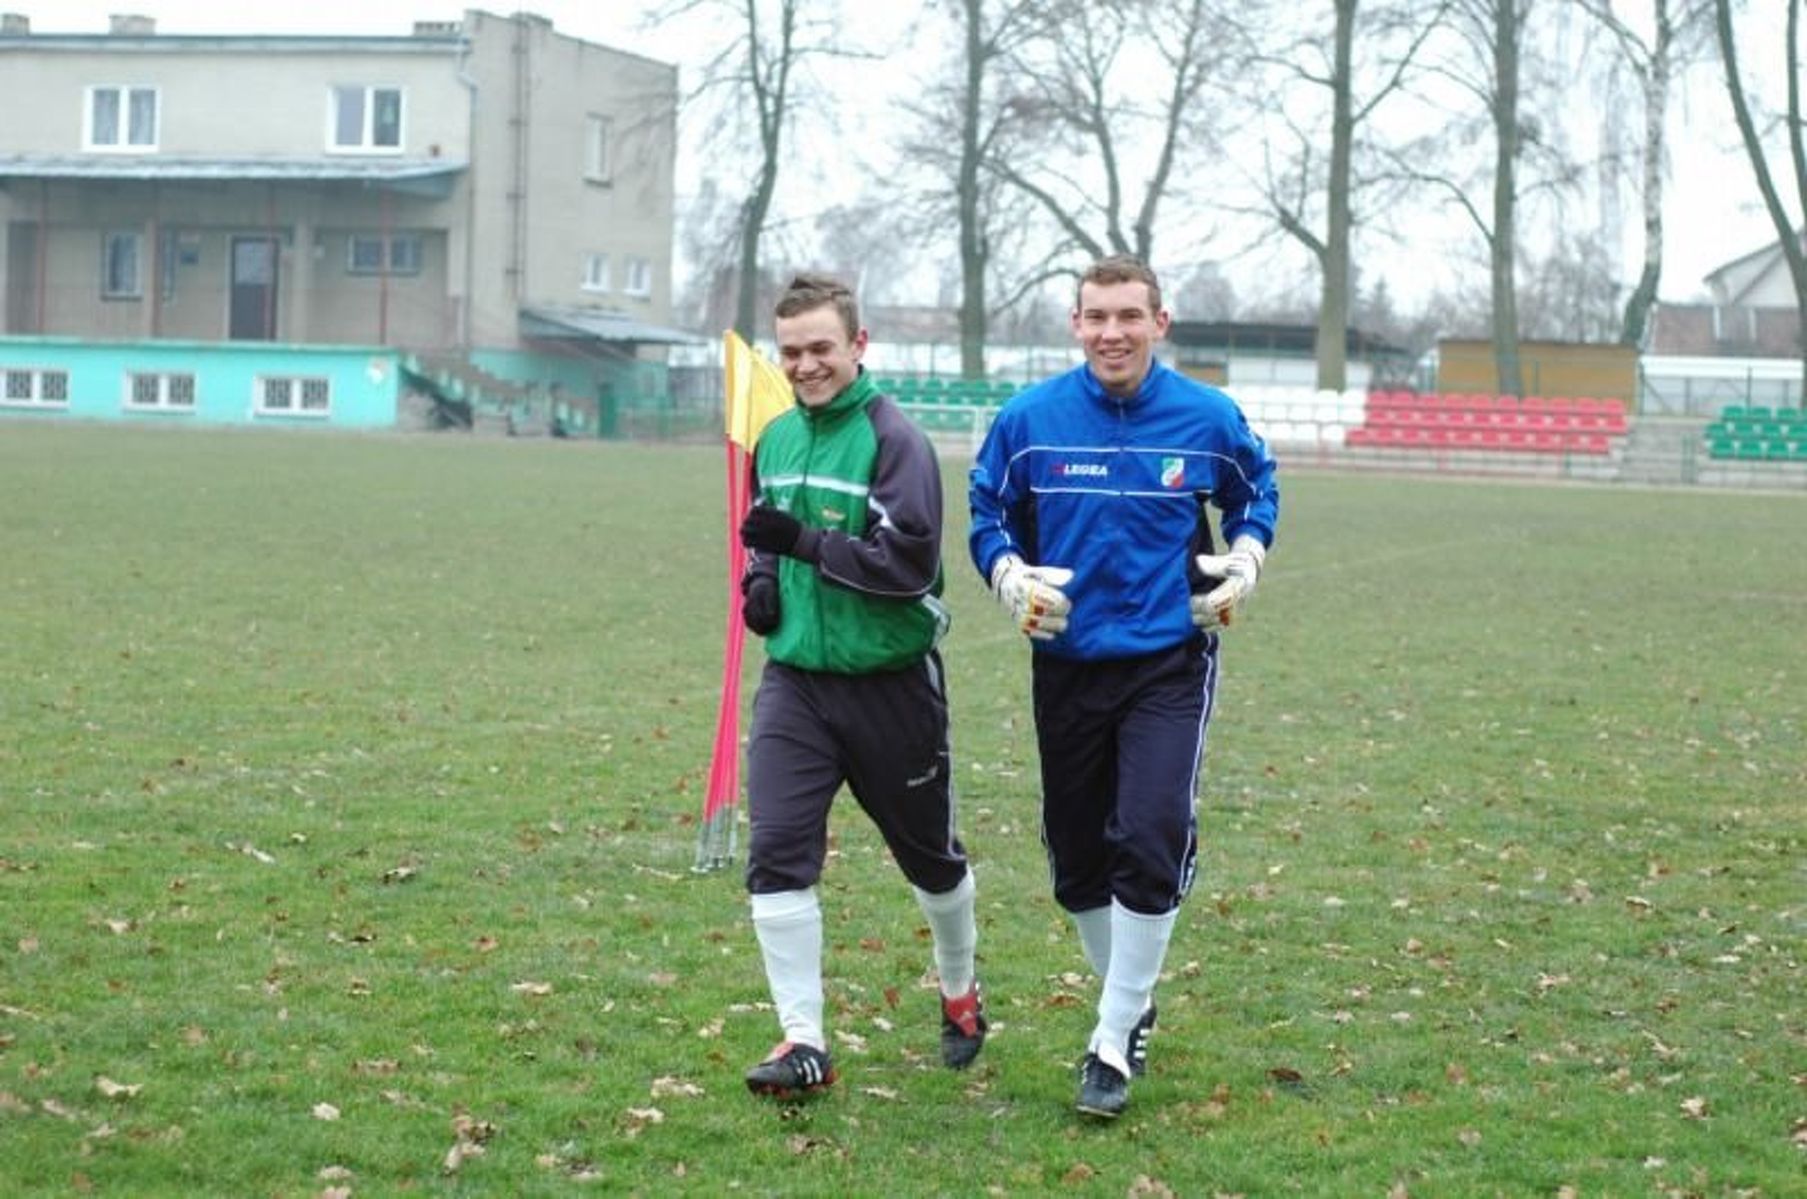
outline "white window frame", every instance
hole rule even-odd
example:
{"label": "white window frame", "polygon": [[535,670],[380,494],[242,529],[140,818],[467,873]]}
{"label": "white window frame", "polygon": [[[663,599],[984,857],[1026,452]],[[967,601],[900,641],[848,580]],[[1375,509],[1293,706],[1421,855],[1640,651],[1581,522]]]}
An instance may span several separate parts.
{"label": "white window frame", "polygon": [[638,257],[629,257],[624,260],[625,274],[622,286],[623,293],[630,296],[645,298],[652,296],[652,264],[649,259]]}
{"label": "white window frame", "polygon": [[[157,152],[160,140],[161,94],[158,87],[137,85],[96,85],[85,88],[83,122],[83,149],[88,152],[137,154]],[[109,141],[97,141],[95,126],[98,100],[103,93],[115,96],[117,125],[114,138]],[[148,142],[132,141],[132,101],[135,94],[149,94],[151,106],[150,137]]]}
{"label": "white window frame", "polygon": [[[166,372],[126,370],[123,382],[123,407],[130,411],[152,411],[193,412],[197,403],[197,377],[193,372],[173,371]],[[147,401],[138,399],[138,385],[140,381],[148,381],[155,392],[154,398]],[[180,381],[186,381],[187,401],[182,403],[175,398]]]}
{"label": "white window frame", "polygon": [[[318,419],[328,419],[332,414],[330,378],[323,376],[259,375],[253,378],[252,408],[255,415]],[[305,392],[311,385],[325,392],[325,405],[309,408],[303,406],[306,399]],[[268,402],[272,390],[279,386],[288,397],[284,405],[273,405]]]}
{"label": "white window frame", "polygon": [[610,291],[610,266],[608,253],[592,252],[585,255],[580,289],[587,292],[604,293]]}
{"label": "white window frame", "polygon": [[[392,84],[348,84],[329,85],[326,118],[326,148],[329,153],[352,154],[397,155],[402,153],[407,141],[407,97],[405,87]],[[396,145],[376,145],[373,140],[376,111],[375,96],[382,92],[395,92],[397,99]],[[361,91],[363,106],[359,139],[356,143],[339,141],[339,111],[341,93],[346,91]]]}
{"label": "white window frame", "polygon": [[585,117],[583,157],[585,180],[593,183],[606,184],[612,182],[612,120],[603,114],[589,113]]}
{"label": "white window frame", "polygon": [[[22,408],[47,409],[67,409],[69,402],[69,372],[64,368],[36,367],[21,365],[0,366],[0,406]],[[23,377],[25,395],[13,395],[17,382]],[[58,381],[54,390],[60,391],[60,397],[53,397],[46,394],[54,389],[47,385],[53,379]]]}
{"label": "white window frame", "polygon": [[[109,230],[102,233],[100,293],[102,300],[142,300],[144,292],[143,236],[138,230]],[[114,243],[116,239],[130,239],[131,245],[132,276],[129,287],[116,287],[112,272]]]}
{"label": "white window frame", "polygon": [[[421,235],[412,233],[390,234],[386,241],[381,233],[352,233],[347,237],[346,274],[361,276],[373,276],[387,273],[391,276],[411,276],[421,274],[424,266],[424,245]],[[382,261],[373,266],[359,265],[358,256],[360,244],[376,243]],[[412,245],[411,255],[397,255],[397,247],[405,243]]]}

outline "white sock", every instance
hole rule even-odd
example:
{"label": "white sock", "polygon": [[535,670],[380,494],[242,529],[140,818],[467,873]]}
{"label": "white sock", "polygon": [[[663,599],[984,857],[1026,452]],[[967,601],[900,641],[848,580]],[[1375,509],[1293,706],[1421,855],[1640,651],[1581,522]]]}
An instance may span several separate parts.
{"label": "white sock", "polygon": [[942,993],[951,998],[963,997],[971,988],[975,978],[976,927],[975,912],[976,883],[970,868],[960,882],[949,891],[937,894],[912,886],[921,910],[928,922],[932,933],[935,959]]}
{"label": "white sock", "polygon": [[1094,973],[1102,980],[1107,975],[1111,959],[1111,906],[1105,906],[1069,913],[1080,937],[1083,952]]}
{"label": "white sock", "polygon": [[1110,911],[1111,954],[1098,1007],[1099,1019],[1088,1049],[1128,1077],[1127,1046],[1130,1033],[1151,1002],[1177,915],[1177,910],[1154,916],[1139,914],[1113,901]]}
{"label": "white sock", "polygon": [[752,917],[772,997],[786,1040],[826,1051],[827,1045],[823,1027],[822,948],[822,918],[815,888],[751,896]]}

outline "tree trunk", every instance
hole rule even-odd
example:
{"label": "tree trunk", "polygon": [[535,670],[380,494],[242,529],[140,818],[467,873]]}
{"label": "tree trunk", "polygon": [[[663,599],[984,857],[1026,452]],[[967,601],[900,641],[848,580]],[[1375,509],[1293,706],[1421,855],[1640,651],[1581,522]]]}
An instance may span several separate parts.
{"label": "tree trunk", "polygon": [[957,198],[962,286],[959,320],[961,375],[969,380],[985,377],[987,318],[986,284],[988,248],[981,216],[980,177],[980,134],[986,49],[983,40],[983,0],[963,0],[965,27],[965,69],[961,108],[961,154],[958,171]]}
{"label": "tree trunk", "polygon": [[1661,277],[1663,253],[1663,227],[1662,214],[1663,180],[1662,167],[1667,104],[1671,76],[1674,34],[1666,0],[1655,0],[1656,25],[1644,88],[1645,116],[1642,150],[1642,199],[1644,234],[1644,260],[1640,277],[1626,303],[1621,328],[1621,344],[1640,348],[1646,339],[1650,313],[1656,302]]}
{"label": "tree trunk", "polygon": [[1520,132],[1517,108],[1518,96],[1519,0],[1496,0],[1494,11],[1494,50],[1495,84],[1493,96],[1496,149],[1492,229],[1490,241],[1493,343],[1498,393],[1517,396],[1523,394],[1519,346],[1515,274],[1515,239],[1516,167]]}
{"label": "tree trunk", "polygon": [[1337,0],[1334,53],[1332,146],[1327,189],[1327,236],[1322,260],[1321,299],[1316,336],[1317,388],[1341,391],[1346,385],[1347,366],[1346,361],[1349,296],[1351,162],[1354,125],[1351,79],[1354,29],[1358,0]]}
{"label": "tree trunk", "polygon": [[[1778,235],[1781,250],[1788,265],[1796,297],[1804,385],[1807,385],[1807,253],[1803,252],[1801,234],[1783,207],[1746,99],[1738,69],[1729,0],[1716,0],[1716,27],[1734,115],[1767,210]],[[1803,154],[1802,141],[1797,40],[1801,0],[1790,0],[1785,36],[1788,86],[1789,141],[1800,193],[1807,199],[1807,155]],[[1807,405],[1807,392],[1798,398]]]}

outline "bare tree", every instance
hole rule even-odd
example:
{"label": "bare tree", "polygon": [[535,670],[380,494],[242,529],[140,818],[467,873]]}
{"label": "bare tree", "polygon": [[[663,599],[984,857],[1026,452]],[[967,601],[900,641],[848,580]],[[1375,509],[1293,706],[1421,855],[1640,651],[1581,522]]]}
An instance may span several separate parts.
{"label": "bare tree", "polygon": [[[800,112],[813,108],[808,102],[821,91],[807,75],[806,64],[811,58],[857,56],[861,53],[841,42],[834,6],[821,0],[676,0],[653,13],[652,21],[714,18],[711,27],[728,31],[704,64],[690,104],[712,99],[712,141],[737,136],[750,120],[756,156],[744,194],[739,200],[734,247],[736,290],[734,329],[751,338],[757,323],[762,238],[769,224],[784,159],[785,139]],[[827,112],[828,105],[812,106]]]}
{"label": "bare tree", "polygon": [[1712,0],[1651,0],[1652,32],[1647,41],[1614,10],[1613,0],[1579,0],[1581,7],[1611,34],[1637,81],[1643,100],[1642,134],[1638,144],[1641,185],[1640,197],[1644,229],[1643,262],[1638,280],[1625,302],[1618,337],[1623,344],[1641,346],[1648,330],[1650,314],[1656,302],[1663,266],[1664,234],[1662,211],[1669,97],[1676,73],[1710,43]]}
{"label": "bare tree", "polygon": [[[1807,378],[1807,253],[1803,252],[1801,222],[1786,210],[1775,183],[1761,137],[1755,123],[1738,64],[1730,0],[1715,0],[1716,30],[1729,93],[1739,131],[1752,164],[1763,200],[1779,239],[1795,291],[1805,378]],[[1785,130],[1799,203],[1807,209],[1807,147],[1804,142],[1801,90],[1800,31],[1802,0],[1788,0],[1786,28],[1783,51],[1786,63],[1787,99]]]}
{"label": "bare tree", "polygon": [[[1487,251],[1491,334],[1498,390],[1503,394],[1523,394],[1517,301],[1520,202],[1533,191],[1570,189],[1577,171],[1555,143],[1542,138],[1540,121],[1524,110],[1522,92],[1525,57],[1533,48],[1530,15],[1537,0],[1452,0],[1450,26],[1457,40],[1457,51],[1437,67],[1438,73],[1479,101],[1491,139],[1490,201],[1477,204],[1472,187],[1456,174],[1429,171],[1409,162],[1400,164],[1408,175],[1444,190],[1481,235]],[[1460,141],[1475,135],[1460,121],[1451,130]],[[1534,160],[1537,171],[1521,176],[1521,168]]]}
{"label": "bare tree", "polygon": [[[1279,170],[1269,169],[1260,185],[1265,207],[1282,231],[1300,243],[1319,264],[1320,282],[1316,345],[1317,387],[1340,390],[1346,385],[1346,349],[1351,303],[1351,242],[1358,215],[1354,198],[1367,180],[1357,173],[1356,157],[1364,126],[1387,99],[1403,91],[1417,56],[1446,14],[1447,0],[1434,4],[1389,4],[1370,7],[1364,20],[1358,0],[1332,0],[1334,19],[1328,45],[1315,29],[1262,58],[1292,81],[1327,93],[1330,154],[1322,165],[1317,150],[1325,138],[1322,126],[1288,122],[1294,151]],[[1379,47],[1374,62],[1358,67],[1358,35]],[[1356,96],[1357,75],[1378,81],[1365,96]]]}
{"label": "bare tree", "polygon": [[[1040,22],[1041,5],[1031,0],[934,0],[933,11],[949,19],[958,42],[958,52],[945,58],[945,72],[911,107],[915,125],[903,148],[909,157],[926,168],[931,177],[924,199],[937,241],[949,215],[957,227],[960,285],[959,317],[962,376],[983,378],[988,324],[995,310],[1010,304],[992,305],[990,296],[1003,222],[1009,207],[996,176],[984,167],[1001,133],[1010,64],[1025,39]],[[1010,300],[1019,298],[1025,288],[1018,286]]]}
{"label": "bare tree", "polygon": [[[1209,0],[1064,0],[1045,9],[1046,21],[1016,63],[1023,89],[1006,106],[1010,121],[985,162],[988,168],[1030,199],[1055,223],[1064,249],[1096,257],[1111,253],[1133,253],[1146,260],[1152,257],[1159,211],[1184,151],[1201,140],[1208,121],[1198,102],[1216,64],[1214,32],[1227,27]],[[1127,195],[1135,148],[1146,143],[1154,148],[1139,204]],[[1152,140],[1138,137],[1143,127],[1152,127]]]}

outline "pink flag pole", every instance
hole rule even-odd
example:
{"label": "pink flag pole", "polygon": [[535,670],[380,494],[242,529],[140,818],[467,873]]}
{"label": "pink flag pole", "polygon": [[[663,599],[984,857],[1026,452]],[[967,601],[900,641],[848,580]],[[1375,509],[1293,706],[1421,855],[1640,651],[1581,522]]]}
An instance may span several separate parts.
{"label": "pink flag pole", "polygon": [[739,700],[745,633],[742,617],[742,598],[739,583],[745,564],[745,550],[738,540],[738,528],[749,506],[747,452],[730,438],[726,440],[727,583],[728,598],[722,681],[711,764],[693,870],[700,873],[721,869],[732,863],[736,846],[736,820],[740,779]]}

